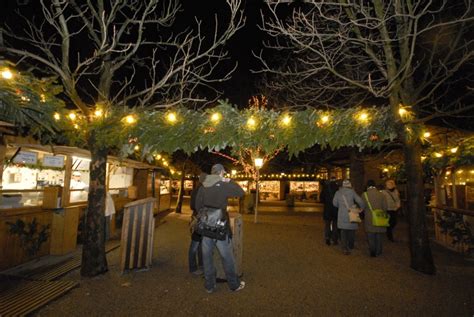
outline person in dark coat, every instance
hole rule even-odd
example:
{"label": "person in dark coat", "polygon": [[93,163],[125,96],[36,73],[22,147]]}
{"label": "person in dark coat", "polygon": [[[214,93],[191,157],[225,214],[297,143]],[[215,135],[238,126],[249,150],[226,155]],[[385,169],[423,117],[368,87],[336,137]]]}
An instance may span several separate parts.
{"label": "person in dark coat", "polygon": [[386,227],[374,226],[372,222],[372,215],[371,210],[378,209],[382,210],[387,211],[387,203],[385,198],[383,194],[377,189],[373,180],[368,180],[367,185],[367,189],[362,198],[363,198],[366,205],[364,224],[365,222],[365,230],[367,234],[369,247],[370,256],[374,257],[378,256],[382,254],[382,245],[383,237],[386,231]]}
{"label": "person in dark coat", "polygon": [[[202,269],[199,267],[203,267],[202,252],[201,242],[203,237],[196,232],[192,232],[191,237],[191,242],[189,248],[188,255],[189,269],[190,273],[197,275],[202,275],[203,273]],[[202,185],[206,178],[207,174],[205,173],[201,173],[196,188],[194,188],[191,194],[190,204],[190,208],[192,211],[191,225],[193,224],[197,216],[196,201],[196,197],[199,189]]]}
{"label": "person in dark coat", "polygon": [[325,223],[324,235],[326,244],[330,245],[332,240],[333,244],[336,245],[338,244],[339,232],[338,234],[337,222],[338,208],[333,205],[333,200],[334,196],[338,189],[338,186],[334,177],[333,176],[330,180],[325,182],[322,188],[320,196],[320,201],[324,204],[323,215],[323,219]]}

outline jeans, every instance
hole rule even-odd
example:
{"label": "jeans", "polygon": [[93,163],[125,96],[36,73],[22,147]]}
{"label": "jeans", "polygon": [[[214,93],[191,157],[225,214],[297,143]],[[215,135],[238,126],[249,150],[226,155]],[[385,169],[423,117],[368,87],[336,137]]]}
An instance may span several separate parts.
{"label": "jeans", "polygon": [[355,234],[356,230],[341,229],[341,245],[343,250],[345,251],[349,251],[354,248],[355,238]]}
{"label": "jeans", "polygon": [[333,243],[337,243],[338,241],[338,237],[339,235],[337,225],[337,219],[332,219],[330,220],[324,220],[325,222],[324,235],[326,240],[332,240]]}
{"label": "jeans", "polygon": [[201,266],[202,268],[203,264],[201,242],[202,241],[197,241],[191,239],[191,241],[188,254],[189,266],[189,270],[191,273],[196,271]]}
{"label": "jeans", "polygon": [[383,233],[367,233],[368,237],[369,250],[371,255],[373,255],[377,256],[382,254],[382,247]]}
{"label": "jeans", "polygon": [[390,241],[392,241],[394,240],[393,235],[393,230],[397,223],[397,211],[393,211],[389,210],[387,212],[389,215],[390,216],[389,221],[389,226],[387,229],[387,236]]}
{"label": "jeans", "polygon": [[206,237],[203,237],[202,242],[202,250],[204,269],[205,283],[205,287],[208,291],[214,289],[216,285],[216,270],[213,261],[213,252],[215,247],[216,247],[220,255],[223,267],[230,290],[236,290],[240,285],[240,280],[236,273],[232,242],[230,238],[223,240],[218,240]]}

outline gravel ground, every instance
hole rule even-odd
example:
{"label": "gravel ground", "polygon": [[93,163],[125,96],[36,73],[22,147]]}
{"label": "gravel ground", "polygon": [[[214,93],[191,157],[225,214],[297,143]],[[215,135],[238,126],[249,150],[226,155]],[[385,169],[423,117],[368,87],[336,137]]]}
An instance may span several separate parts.
{"label": "gravel ground", "polygon": [[433,250],[439,273],[434,276],[427,276],[409,269],[409,251],[402,233],[406,231],[406,225],[402,222],[398,228],[399,243],[384,243],[384,254],[377,258],[369,258],[363,232],[359,229],[356,244],[356,249],[351,256],[344,256],[337,246],[325,246],[323,239],[323,221],[320,213],[278,213],[264,212],[258,216],[261,223],[253,224],[253,215],[244,215],[244,246],[243,269],[246,288],[238,293],[229,292],[226,284],[218,284],[217,293],[207,294],[204,289],[202,278],[187,273],[187,250],[189,243],[188,227],[189,210],[180,215],[172,213],[165,217],[156,230],[153,268],[145,272],[133,272],[122,276],[119,272],[119,250],[108,253],[109,273],[92,279],[81,279],[78,269],[63,278],[81,281],[79,287],[37,312],[41,316],[184,316],[188,315],[205,316],[299,316],[303,315],[332,316],[381,316],[474,316],[474,266],[457,255],[435,246]]}

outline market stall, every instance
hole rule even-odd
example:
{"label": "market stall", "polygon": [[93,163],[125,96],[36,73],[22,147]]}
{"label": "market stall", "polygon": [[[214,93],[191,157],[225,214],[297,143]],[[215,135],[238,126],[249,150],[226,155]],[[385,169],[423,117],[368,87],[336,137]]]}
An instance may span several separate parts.
{"label": "market stall", "polygon": [[[75,250],[78,237],[78,227],[81,227],[81,217],[85,211],[88,197],[90,153],[85,150],[73,147],[10,143],[6,148],[5,158],[6,162],[2,176],[2,187],[0,194],[0,269],[13,266],[42,255],[51,254],[64,254]],[[133,183],[134,171],[141,169],[148,169],[153,166],[132,160],[109,157],[107,165],[106,187],[112,198],[118,217],[124,205],[135,198],[128,196]],[[33,237],[27,237],[35,246],[28,246],[21,242],[25,235],[30,234],[22,229],[34,226],[36,230]],[[136,188],[136,191],[147,192],[145,188]],[[112,234],[115,229],[115,220],[111,228]],[[166,205],[166,198],[161,201]]]}
{"label": "market stall", "polygon": [[298,200],[304,200],[319,201],[319,191],[320,193],[319,181],[290,181],[290,194],[295,196]]}

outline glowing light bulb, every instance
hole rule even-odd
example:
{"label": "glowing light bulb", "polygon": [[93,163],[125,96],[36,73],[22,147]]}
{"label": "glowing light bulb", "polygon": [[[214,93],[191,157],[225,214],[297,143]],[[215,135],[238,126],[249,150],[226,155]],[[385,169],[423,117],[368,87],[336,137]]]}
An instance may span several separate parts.
{"label": "glowing light bulb", "polygon": [[214,113],[213,113],[211,117],[211,121],[215,122],[219,122],[221,118],[221,114],[216,112]]}
{"label": "glowing light bulb", "polygon": [[362,122],[367,122],[369,117],[367,113],[365,112],[361,112],[358,117],[358,120]]}
{"label": "glowing light bulb", "polygon": [[458,151],[458,147],[453,147],[455,148],[451,148],[450,151],[452,153],[456,153]]}
{"label": "glowing light bulb", "polygon": [[127,124],[133,124],[137,121],[135,117],[132,115],[127,115],[124,119]]}
{"label": "glowing light bulb", "polygon": [[440,158],[444,155],[441,153],[436,152],[435,154],[434,152],[434,156],[438,158]]}
{"label": "glowing light bulb", "polygon": [[73,122],[77,117],[77,115],[73,112],[72,112],[68,115],[69,119],[71,119]]}
{"label": "glowing light bulb", "polygon": [[321,117],[321,122],[323,123],[327,123],[329,120],[329,116],[327,115],[325,115]]}
{"label": "glowing light bulb", "polygon": [[7,68],[5,69],[1,72],[2,78],[7,79],[12,79],[13,77],[13,73]]}
{"label": "glowing light bulb", "polygon": [[99,117],[103,116],[103,110],[99,109],[98,109],[94,111],[94,115],[95,117]]}
{"label": "glowing light bulb", "polygon": [[423,137],[425,138],[429,138],[431,135],[431,133],[429,132],[424,132]]}
{"label": "glowing light bulb", "polygon": [[177,117],[175,113],[173,112],[169,112],[171,113],[168,113],[166,118],[168,122],[173,123],[177,121]]}
{"label": "glowing light bulb", "polygon": [[403,108],[399,108],[399,115],[401,116],[405,116],[408,112],[407,110]]}
{"label": "glowing light bulb", "polygon": [[56,112],[57,113],[54,113],[53,117],[56,121],[60,119],[60,114]]}
{"label": "glowing light bulb", "polygon": [[139,145],[135,145],[134,150],[138,151],[140,148],[140,146]]}
{"label": "glowing light bulb", "polygon": [[285,115],[282,119],[282,121],[281,121],[283,125],[288,126],[291,122],[291,117],[289,115]]}
{"label": "glowing light bulb", "polygon": [[247,120],[247,124],[248,128],[252,129],[256,127],[256,120],[252,117],[251,117]]}

